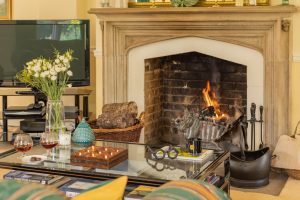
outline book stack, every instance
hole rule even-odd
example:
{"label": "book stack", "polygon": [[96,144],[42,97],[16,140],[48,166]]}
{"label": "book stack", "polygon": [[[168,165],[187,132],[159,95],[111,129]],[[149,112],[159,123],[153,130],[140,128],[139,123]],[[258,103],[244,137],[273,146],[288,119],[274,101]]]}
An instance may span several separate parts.
{"label": "book stack", "polygon": [[220,176],[216,175],[215,173],[211,173],[210,175],[205,178],[205,181],[211,184],[216,185],[220,180]]}
{"label": "book stack", "polygon": [[126,195],[125,194],[124,200],[138,200],[142,199],[156,189],[158,188],[156,187],[149,186],[141,185],[137,187]]}
{"label": "book stack", "polygon": [[53,184],[57,182],[62,180],[65,177],[61,176],[48,174],[41,173],[29,172],[13,170],[4,175],[3,178],[7,180],[15,180],[25,182],[30,182],[44,184]]}

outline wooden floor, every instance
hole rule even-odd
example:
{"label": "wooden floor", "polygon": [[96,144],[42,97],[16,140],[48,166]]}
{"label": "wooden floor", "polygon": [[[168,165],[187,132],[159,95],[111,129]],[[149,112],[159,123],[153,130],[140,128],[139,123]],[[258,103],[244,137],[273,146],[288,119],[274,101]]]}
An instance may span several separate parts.
{"label": "wooden floor", "polygon": [[246,192],[234,190],[231,190],[231,196],[232,200],[300,200],[300,180],[296,180],[292,178],[288,178],[288,179],[284,187],[279,195],[280,196],[275,196],[266,194],[250,192]]}

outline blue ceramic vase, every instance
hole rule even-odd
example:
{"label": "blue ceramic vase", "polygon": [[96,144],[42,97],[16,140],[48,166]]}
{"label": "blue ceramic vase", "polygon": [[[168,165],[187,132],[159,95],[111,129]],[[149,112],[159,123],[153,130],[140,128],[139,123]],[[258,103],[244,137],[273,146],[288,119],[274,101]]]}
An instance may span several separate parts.
{"label": "blue ceramic vase", "polygon": [[78,125],[74,132],[72,137],[72,141],[75,143],[84,144],[92,143],[95,139],[95,137],[93,133],[93,131],[90,126],[86,121],[84,118],[83,118],[81,122]]}

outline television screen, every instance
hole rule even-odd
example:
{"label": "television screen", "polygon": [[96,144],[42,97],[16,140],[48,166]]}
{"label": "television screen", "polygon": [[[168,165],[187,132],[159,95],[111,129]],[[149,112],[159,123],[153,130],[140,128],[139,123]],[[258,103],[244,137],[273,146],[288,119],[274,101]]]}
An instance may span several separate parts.
{"label": "television screen", "polygon": [[75,59],[71,63],[71,70],[73,71],[73,75],[68,82],[75,86],[84,86],[89,85],[90,80],[89,67],[89,20],[4,20],[0,20],[0,87],[21,87],[26,86],[15,79],[15,75],[24,68],[25,63],[33,59],[41,56],[45,58],[52,58],[55,49],[62,53],[69,49],[74,51],[73,56]]}

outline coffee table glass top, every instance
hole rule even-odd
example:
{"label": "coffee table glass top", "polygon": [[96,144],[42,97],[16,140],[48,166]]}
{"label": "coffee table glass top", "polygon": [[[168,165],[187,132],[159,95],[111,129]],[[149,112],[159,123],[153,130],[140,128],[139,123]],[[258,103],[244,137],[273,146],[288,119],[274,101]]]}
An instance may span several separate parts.
{"label": "coffee table glass top", "polygon": [[[9,152],[0,156],[0,167],[16,169],[25,169],[39,172],[42,171],[46,173],[53,171],[64,174],[76,175],[84,177],[92,176],[103,177],[115,177],[121,175],[127,175],[130,179],[145,180],[157,182],[165,182],[169,180],[187,179],[185,178],[194,179],[199,178],[202,172],[203,172],[223,155],[225,154],[222,152],[217,153],[215,152],[204,161],[199,161],[183,160],[178,158],[174,159],[167,158],[168,156],[161,160],[156,160],[148,149],[146,145],[138,144],[100,141],[96,141],[93,146],[97,149],[102,149],[96,147],[108,147],[114,149],[124,149],[128,150],[128,159],[121,157],[115,161],[114,166],[105,169],[99,165],[100,160],[95,167],[92,163],[87,164],[82,162],[74,162],[70,159],[72,154],[79,155],[79,151],[88,147],[71,144],[71,147],[67,148],[58,147],[54,149],[51,154],[51,158],[45,156],[47,151],[42,146],[38,145],[34,146],[27,154],[28,156],[21,159],[21,153],[17,152]],[[32,156],[38,159],[31,159]]]}

